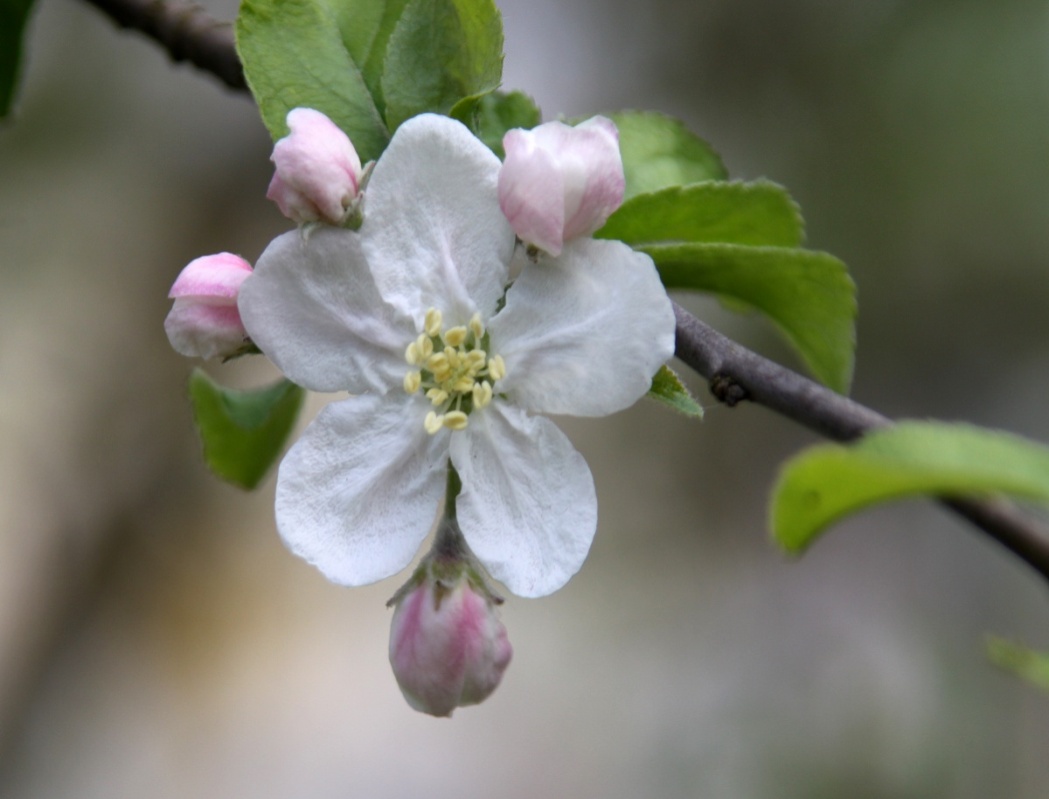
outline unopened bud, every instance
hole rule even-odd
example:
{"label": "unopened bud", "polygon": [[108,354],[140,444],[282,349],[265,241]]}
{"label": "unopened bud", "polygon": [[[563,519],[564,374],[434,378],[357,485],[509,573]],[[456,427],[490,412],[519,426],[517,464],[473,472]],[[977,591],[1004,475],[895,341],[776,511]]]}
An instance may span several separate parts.
{"label": "unopened bud", "polygon": [[172,347],[183,356],[204,358],[229,357],[243,352],[248,344],[247,334],[241,320],[237,305],[238,295],[242,282],[253,273],[250,264],[238,256],[226,252],[195,259],[183,269],[170,290],[169,297],[174,299],[174,304],[165,321],[165,329]]}
{"label": "unopened bud", "polygon": [[598,116],[574,127],[558,122],[546,123],[531,130],[515,129],[508,131],[503,140],[506,157],[497,181],[500,205],[512,228],[521,240],[554,256],[559,255],[566,241],[595,232],[622,203],[625,189],[625,178],[618,142],[618,131],[610,119]]}
{"label": "unopened bud", "polygon": [[392,600],[396,605],[391,628],[390,661],[399,686],[408,703],[415,709],[436,716],[450,716],[455,708],[480,703],[496,689],[512,656],[512,648],[496,608],[496,597],[470,575],[465,563],[454,564],[429,562],[420,567],[409,584]]}
{"label": "unopened bud", "polygon": [[291,132],[276,143],[271,159],[277,167],[266,196],[277,204],[283,214],[297,223],[322,222],[333,225],[343,225],[355,209],[362,177],[362,166],[356,151],[346,134],[323,113],[310,108],[295,108],[288,113],[286,121]]}

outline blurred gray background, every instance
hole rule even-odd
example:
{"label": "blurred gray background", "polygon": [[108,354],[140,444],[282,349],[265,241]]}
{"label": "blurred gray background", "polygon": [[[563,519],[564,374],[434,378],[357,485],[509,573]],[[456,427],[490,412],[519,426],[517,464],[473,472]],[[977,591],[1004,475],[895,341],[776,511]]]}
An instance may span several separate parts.
{"label": "blurred gray background", "polygon": [[[287,223],[265,199],[270,143],[250,101],[185,66],[173,67],[157,47],[73,0],[37,0],[19,112],[0,134],[0,796],[22,799],[166,797],[604,797],[1040,799],[1049,794],[1049,699],[987,664],[983,636],[993,632],[1049,649],[1049,593],[1024,566],[927,502],[875,510],[842,525],[801,560],[788,560],[766,541],[765,500],[780,461],[814,439],[762,409],[712,407],[701,424],[645,403],[613,419],[562,422],[595,471],[602,522],[584,570],[557,595],[503,606],[516,657],[496,695],[443,721],[416,714],[403,702],[387,665],[388,599],[406,575],[361,590],[338,588],[284,550],[272,526],[272,478],[250,495],[213,480],[201,462],[184,388],[192,364],[169,350],[162,328],[170,282],[192,257],[228,249],[252,260]],[[532,92],[550,118],[626,108],[655,109],[680,117],[717,147],[735,178],[767,177],[787,185],[806,212],[810,245],[844,258],[861,288],[856,398],[895,416],[960,418],[1049,441],[1049,3],[1037,0],[572,0],[505,0],[506,86]],[[686,298],[691,309],[753,348],[795,366],[793,356],[760,319],[732,317],[707,300]],[[255,385],[275,374],[259,361],[212,369],[228,384]],[[230,19],[236,4],[223,0],[208,7]]]}

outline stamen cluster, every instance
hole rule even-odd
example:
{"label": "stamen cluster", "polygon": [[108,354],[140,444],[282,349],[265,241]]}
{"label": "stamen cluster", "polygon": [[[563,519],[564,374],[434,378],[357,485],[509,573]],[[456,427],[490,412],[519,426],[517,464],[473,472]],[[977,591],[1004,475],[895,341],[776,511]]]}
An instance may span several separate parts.
{"label": "stamen cluster", "polygon": [[468,416],[472,410],[483,408],[491,402],[494,394],[493,384],[505,376],[506,368],[502,356],[488,356],[489,340],[479,313],[474,315],[467,326],[456,326],[444,331],[442,312],[431,307],[425,314],[422,333],[406,347],[405,359],[410,366],[419,367],[406,373],[403,384],[405,391],[410,394],[422,390],[435,408],[424,418],[424,427],[432,436],[444,427],[453,430],[464,430],[468,424]]}

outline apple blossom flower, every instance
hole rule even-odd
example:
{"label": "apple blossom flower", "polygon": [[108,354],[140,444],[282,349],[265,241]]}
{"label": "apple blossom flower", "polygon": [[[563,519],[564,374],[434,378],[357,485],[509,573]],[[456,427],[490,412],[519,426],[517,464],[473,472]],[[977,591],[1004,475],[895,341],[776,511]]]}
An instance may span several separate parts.
{"label": "apple blossom flower", "polygon": [[278,530],[287,545],[337,583],[363,586],[405,569],[433,524],[450,464],[461,478],[456,517],[469,547],[491,575],[518,596],[540,596],[559,589],[582,565],[596,529],[596,496],[589,468],[564,434],[540,413],[602,416],[626,408],[647,392],[654,372],[674,352],[674,311],[650,259],[619,242],[577,238],[541,268],[526,270],[506,289],[516,238],[498,203],[499,160],[459,122],[429,113],[407,120],[396,132],[370,177],[367,208],[359,231],[323,226],[307,238],[290,231],[269,244],[240,293],[240,311],[254,343],[293,381],[313,391],[347,391],[351,396],[325,406],[279,466],[275,511]]}
{"label": "apple blossom flower", "polygon": [[275,144],[271,159],[277,168],[265,195],[277,204],[283,214],[297,223],[322,222],[333,225],[343,225],[354,211],[362,177],[362,166],[356,151],[346,134],[321,112],[307,108],[295,108],[288,113],[286,121],[291,132]]}
{"label": "apple blossom flower", "polygon": [[522,241],[554,256],[560,255],[565,241],[594,233],[622,203],[625,189],[625,178],[618,142],[618,132],[613,122],[598,115],[574,127],[558,121],[543,124],[531,130],[513,129],[505,134],[503,141],[506,158],[499,175],[499,202],[514,231]]}
{"label": "apple blossom flower", "polygon": [[238,311],[237,300],[241,285],[252,272],[250,264],[238,256],[224,252],[195,259],[183,269],[172,286],[168,296],[174,299],[174,304],[165,321],[165,329],[172,347],[182,355],[207,359],[218,357],[228,358],[241,353],[251,346]]}
{"label": "apple blossom flower", "polygon": [[[497,688],[512,656],[512,648],[496,608],[502,600],[489,589],[466,553],[450,555],[436,551],[423,561],[411,579],[389,603],[396,606],[391,625],[389,656],[394,674],[405,698],[414,709],[436,716],[450,716],[455,708],[482,702]],[[454,520],[444,519],[443,527],[455,527]]]}

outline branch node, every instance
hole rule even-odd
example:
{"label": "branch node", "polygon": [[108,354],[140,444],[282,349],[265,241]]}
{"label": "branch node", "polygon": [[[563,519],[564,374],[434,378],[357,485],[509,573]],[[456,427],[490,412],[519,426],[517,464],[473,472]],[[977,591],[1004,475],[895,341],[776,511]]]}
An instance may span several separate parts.
{"label": "branch node", "polygon": [[729,375],[718,373],[713,376],[710,381],[710,390],[717,400],[731,408],[736,406],[740,402],[750,400],[750,395],[746,388]]}

